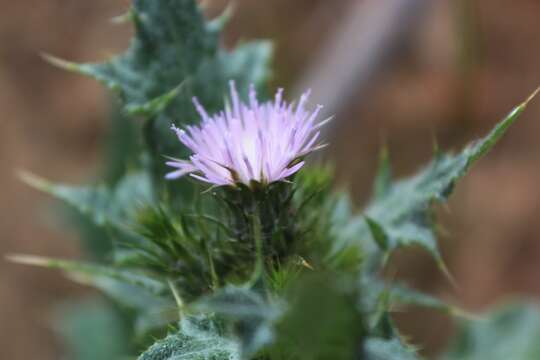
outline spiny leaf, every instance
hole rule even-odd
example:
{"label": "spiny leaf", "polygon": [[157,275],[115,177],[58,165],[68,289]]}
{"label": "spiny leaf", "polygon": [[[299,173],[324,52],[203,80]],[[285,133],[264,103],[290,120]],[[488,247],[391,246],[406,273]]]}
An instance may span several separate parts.
{"label": "spiny leaf", "polygon": [[349,277],[331,273],[310,273],[292,284],[288,298],[290,304],[286,312],[278,322],[276,326],[276,342],[269,351],[273,358],[316,360],[330,359],[341,360],[354,359],[358,355],[359,345],[366,334],[366,327],[364,321],[362,308],[359,307],[356,300],[357,296],[356,291]]}
{"label": "spiny leaf", "polygon": [[281,308],[275,303],[271,303],[263,298],[260,294],[253,290],[243,287],[239,287],[230,285],[220,289],[213,294],[205,297],[197,301],[191,306],[194,310],[209,313],[213,313],[225,319],[228,323],[232,325],[232,332],[240,339],[242,358],[248,358],[273,340],[274,336],[272,327],[274,322],[281,314]]}
{"label": "spiny leaf", "polygon": [[500,308],[487,314],[485,318],[477,321],[464,321],[458,334],[447,352],[439,358],[446,360],[475,360],[479,359],[502,360],[510,359],[515,360],[532,360],[540,358],[540,314],[540,308],[534,304],[519,303]]}
{"label": "spiny leaf", "polygon": [[[401,344],[403,343],[400,334],[391,317],[392,312],[399,311],[399,306],[417,306],[435,310],[454,316],[462,318],[472,318],[462,310],[430,295],[425,294],[398,283],[386,283],[377,277],[364,275],[359,280],[357,284],[359,289],[358,294],[358,303],[363,312],[368,328],[367,334],[372,338],[377,337],[383,340],[396,340]],[[404,344],[402,345],[413,353],[414,349],[410,348]]]}
{"label": "spiny leaf", "polygon": [[[349,195],[342,191],[331,191],[332,168],[311,166],[303,170],[295,179],[296,186],[293,200],[294,206],[297,210],[296,221],[296,226],[304,232],[303,239],[300,243],[304,249],[298,253],[312,268],[328,268],[355,271],[359,268],[363,255],[361,247],[350,245],[349,240],[357,234],[349,232],[348,224],[353,216],[353,210]],[[333,251],[336,243],[347,245],[337,251]]]}
{"label": "spiny leaf", "polygon": [[[94,286],[102,290],[121,302],[134,307],[149,305],[145,300],[150,298],[159,297],[167,291],[166,285],[160,281],[145,274],[139,274],[132,270],[127,270],[119,269],[109,266],[88,263],[75,261],[64,260],[28,255],[12,255],[7,258],[14,262],[27,265],[38,266],[62,270],[69,276],[79,282],[88,285]],[[131,298],[126,294],[122,294],[121,290],[127,287],[136,289],[140,297]],[[122,288],[117,287],[123,284]],[[142,298],[143,293],[147,294]]]}
{"label": "spiny leaf", "polygon": [[217,37],[206,29],[204,20],[194,0],[176,0],[164,2],[158,2],[151,0],[134,0],[129,18],[134,23],[135,35],[127,51],[108,62],[97,64],[74,64],[63,61],[53,60],[53,62],[69,70],[73,70],[94,77],[119,94],[126,107],[133,109],[146,107],[151,102],[176,88],[190,75],[194,73],[201,62],[217,51]]}
{"label": "spiny leaf", "polygon": [[31,186],[37,189],[48,193],[72,206],[90,218],[96,225],[103,226],[110,224],[118,225],[127,222],[137,208],[149,204],[153,203],[153,195],[149,177],[143,173],[135,173],[125,176],[114,189],[102,185],[94,186],[74,186],[55,184],[30,173],[24,172],[20,174],[22,180]]}
{"label": "spiny leaf", "polygon": [[127,51],[103,63],[76,64],[46,55],[50,62],[65,69],[95,78],[119,96],[125,112],[130,115],[137,115],[147,119],[144,126],[143,135],[149,155],[149,169],[159,188],[158,194],[179,208],[192,198],[195,190],[189,182],[167,182],[162,178],[167,171],[162,156],[167,155],[178,157],[187,156],[187,149],[182,146],[170,130],[171,122],[180,126],[196,122],[200,117],[192,103],[192,97],[196,96],[210,114],[223,108],[223,98],[230,79],[236,80],[238,88],[244,96],[250,83],[261,89],[269,76],[268,64],[271,56],[271,45],[267,42],[251,42],[242,44],[231,52],[220,48],[218,42],[219,31],[226,22],[231,11],[226,11],[222,16],[209,22],[205,21],[195,0],[170,0],[166,1],[144,0],[134,0],[129,16],[123,17],[132,21],[136,33]]}
{"label": "spiny leaf", "polygon": [[232,285],[228,285],[212,294],[200,299],[190,306],[193,310],[205,312],[212,312],[233,319],[238,319],[255,317],[266,318],[272,318],[276,317],[277,309],[271,307],[269,303],[259,294],[255,291],[244,287],[240,287]]}
{"label": "spiny leaf", "polygon": [[271,45],[267,42],[253,42],[244,44],[229,53],[218,46],[219,32],[232,13],[230,7],[219,17],[209,22],[205,21],[195,0],[172,0],[165,2],[158,2],[151,0],[135,0],[127,18],[133,22],[135,29],[135,36],[126,52],[103,63],[76,64],[47,55],[43,56],[51,63],[67,70],[77,72],[97,79],[119,95],[128,113],[152,117],[164,114],[169,122],[192,122],[198,118],[191,103],[191,97],[196,94],[208,109],[214,111],[222,106],[224,90],[229,79],[236,79],[242,93],[250,82],[259,87],[268,77],[268,62],[271,55]]}
{"label": "spiny leaf", "polygon": [[473,316],[465,311],[453,305],[447,303],[442,300],[416,290],[402,284],[392,284],[389,290],[390,296],[393,302],[397,304],[410,305],[434,309],[450,315],[462,318],[473,318]]}
{"label": "spiny leaf", "polygon": [[[470,168],[477,161],[490,150],[525,109],[528,103],[538,90],[524,102],[513,109],[486,137],[469,145],[460,153],[456,155],[439,153],[431,163],[416,175],[396,182],[386,189],[383,196],[378,196],[367,206],[364,217],[370,219],[368,225],[362,217],[353,217],[341,231],[344,235],[335,243],[334,252],[338,252],[349,244],[355,244],[361,247],[371,255],[366,265],[373,271],[377,270],[392,251],[403,246],[418,245],[429,251],[443,272],[447,272],[438,249],[435,235],[433,231],[433,217],[431,208],[432,202],[445,202],[452,192],[455,184]],[[376,237],[376,242],[384,247],[374,247],[372,243],[365,242],[371,237]],[[382,241],[384,233],[384,244]]]}
{"label": "spiny leaf", "polygon": [[239,350],[236,343],[223,337],[218,326],[212,319],[202,316],[197,317],[193,316],[189,316],[182,319],[178,331],[155,343],[138,358],[140,360],[240,360]]}
{"label": "spiny leaf", "polygon": [[154,329],[163,327],[177,319],[176,308],[171,298],[166,296],[168,292],[167,285],[161,281],[144,273],[138,272],[133,269],[119,269],[114,267],[88,263],[25,255],[14,255],[7,258],[12,261],[28,265],[40,266],[63,270],[70,278],[79,283],[97,288],[119,304],[127,308],[136,310],[135,321],[135,335],[141,336]]}
{"label": "spiny leaf", "polygon": [[392,339],[388,340],[379,338],[368,338],[363,345],[364,353],[362,359],[371,360],[418,360],[419,358],[416,354],[414,349],[406,346],[398,339]]}

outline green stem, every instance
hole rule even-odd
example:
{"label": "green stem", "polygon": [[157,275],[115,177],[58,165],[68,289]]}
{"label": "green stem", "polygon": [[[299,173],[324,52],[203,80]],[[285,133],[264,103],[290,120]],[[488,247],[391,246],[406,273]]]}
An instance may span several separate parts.
{"label": "green stem", "polygon": [[262,276],[264,271],[264,262],[263,245],[263,241],[260,216],[258,211],[253,214],[251,218],[251,229],[253,237],[255,248],[255,265],[253,273],[248,283],[251,287],[254,286],[262,280]]}

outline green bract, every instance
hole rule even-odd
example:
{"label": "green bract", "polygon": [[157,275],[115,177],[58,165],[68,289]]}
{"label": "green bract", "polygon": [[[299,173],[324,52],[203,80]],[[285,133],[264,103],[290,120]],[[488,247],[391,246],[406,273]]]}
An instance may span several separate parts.
{"label": "green bract", "polygon": [[[371,201],[362,212],[353,211],[348,194],[331,190],[332,172],[326,168],[314,167],[301,171],[291,183],[275,183],[263,189],[235,188],[204,189],[186,180],[165,182],[162,154],[186,154],[169,129],[171,123],[181,126],[198,119],[190,100],[194,94],[210,112],[221,108],[228,80],[234,79],[243,96],[250,82],[264,90],[268,78],[271,47],[268,42],[249,42],[229,51],[220,47],[217,39],[228,14],[211,21],[205,20],[194,0],[136,0],[126,17],[135,26],[135,36],[126,52],[106,62],[94,64],[75,64],[49,57],[53,63],[101,81],[118,97],[122,111],[115,118],[113,130],[125,136],[119,151],[109,155],[109,176],[101,184],[83,187],[54,184],[27,173],[22,176],[27,183],[66,202],[79,213],[95,263],[17,256],[13,261],[61,269],[73,280],[101,289],[111,301],[80,305],[80,312],[60,327],[60,332],[69,335],[73,359],[85,360],[93,347],[99,359],[138,358],[142,360],[322,359],[411,360],[421,357],[399,332],[390,315],[393,307],[400,304],[424,306],[463,318],[463,312],[449,304],[398,283],[387,282],[378,275],[392,253],[402,247],[420,246],[430,252],[442,270],[446,271],[435,237],[432,204],[446,201],[458,180],[489,150],[526,108],[528,100],[514,109],[488,135],[454,155],[437,151],[433,160],[416,175],[393,182],[387,154],[383,154]],[[486,323],[466,322],[456,343],[442,359],[537,359],[540,353],[533,337],[539,335],[540,319],[536,307],[505,309]],[[116,343],[108,354],[102,337],[87,334],[109,332]]]}

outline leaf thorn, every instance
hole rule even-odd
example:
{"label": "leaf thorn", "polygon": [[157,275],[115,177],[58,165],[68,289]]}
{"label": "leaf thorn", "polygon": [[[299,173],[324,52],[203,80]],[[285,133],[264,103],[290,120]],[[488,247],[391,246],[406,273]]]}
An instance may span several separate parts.
{"label": "leaf thorn", "polygon": [[54,66],[67,71],[81,73],[81,69],[79,64],[62,59],[46,53],[41,53],[40,55],[45,61]]}

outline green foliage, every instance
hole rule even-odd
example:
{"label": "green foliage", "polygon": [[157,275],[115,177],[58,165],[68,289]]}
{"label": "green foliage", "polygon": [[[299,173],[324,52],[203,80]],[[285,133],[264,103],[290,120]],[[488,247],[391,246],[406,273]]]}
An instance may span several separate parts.
{"label": "green foliage", "polygon": [[73,280],[82,284],[92,286],[100,290],[120,305],[135,312],[134,321],[134,335],[142,336],[173,321],[177,318],[175,305],[170,297],[167,285],[159,279],[139,270],[131,269],[120,269],[115,267],[74,261],[70,261],[31,256],[11,256],[10,260],[24,264],[59,269],[65,272],[67,276]]}
{"label": "green foliage", "polygon": [[455,316],[467,317],[466,313],[458,308],[442,301],[429,295],[418,291],[398,282],[387,283],[376,276],[372,275],[362,275],[359,280],[358,285],[362,292],[362,301],[365,307],[372,310],[376,319],[380,315],[377,309],[380,305],[383,300],[382,312],[390,311],[392,306],[414,306],[432,309]]}
{"label": "green foliage", "polygon": [[[386,359],[417,359],[415,349],[404,343],[389,317],[389,307],[388,298],[381,296],[373,296],[371,288],[360,286],[354,277],[349,274],[324,272],[306,274],[292,283],[285,297],[288,303],[287,310],[277,321],[274,330],[275,343],[264,353],[272,359],[353,359],[357,358],[369,360]],[[373,298],[373,303],[365,302],[366,298]]]}
{"label": "green foliage", "polygon": [[[434,221],[431,206],[434,202],[445,202],[452,192],[457,181],[464,176],[473,164],[488,152],[524,110],[530,98],[514,109],[484,138],[468,146],[460,153],[456,155],[445,154],[437,151],[434,160],[416,175],[393,183],[389,183],[389,166],[387,156],[383,156],[379,173],[375,186],[376,190],[376,196],[365,210],[363,216],[354,218],[342,229],[343,234],[335,244],[335,252],[339,252],[349,243],[354,243],[370,252],[366,264],[373,271],[378,269],[395,249],[405,246],[418,245],[428,250],[435,259],[443,271],[446,271],[442,258],[439,252],[433,228]],[[371,237],[377,245],[379,249],[369,249],[371,245],[365,243]]]}
{"label": "green foliage", "polygon": [[57,318],[54,322],[54,328],[63,337],[67,350],[67,359],[74,360],[119,359],[127,356],[132,350],[129,345],[132,341],[129,337],[129,328],[126,320],[109,304],[99,299],[92,298],[79,302],[62,304],[57,310]]}
{"label": "green foliage", "polygon": [[[107,62],[95,64],[75,64],[52,58],[51,61],[63,67],[96,78],[118,94],[128,114],[152,117],[164,112],[168,115],[192,114],[191,119],[176,119],[176,121],[192,121],[197,118],[190,103],[190,96],[186,96],[186,91],[202,97],[200,101],[214,105],[211,109],[216,110],[220,107],[227,80],[234,78],[240,81],[241,88],[245,88],[249,82],[259,83],[267,77],[266,65],[270,54],[269,44],[260,42],[244,44],[234,51],[230,53],[218,47],[218,35],[216,27],[204,21],[195,1],[189,0],[178,0],[163,2],[157,2],[149,0],[135,0],[128,16],[135,28],[135,35],[127,51]],[[216,87],[210,91],[206,86],[211,83]]]}
{"label": "green foliage", "polygon": [[[227,81],[233,78],[243,94],[250,82],[262,89],[266,84],[271,47],[267,42],[247,42],[230,51],[219,47],[219,31],[227,21],[227,13],[211,21],[205,21],[195,0],[135,0],[126,18],[132,21],[136,33],[127,51],[105,63],[75,64],[49,57],[53,63],[99,80],[118,95],[122,111],[120,124],[130,118],[129,134],[137,139],[121,143],[122,150],[131,154],[111,153],[109,170],[103,184],[94,186],[70,186],[53,184],[28,173],[22,176],[27,183],[60,199],[78,211],[94,229],[110,253],[96,251],[97,263],[78,262],[19,256],[14,261],[60,269],[76,281],[96,287],[128,312],[129,335],[115,325],[120,313],[99,307],[85,311],[95,318],[73,319],[64,329],[66,335],[86,329],[97,332],[95,340],[89,341],[104,352],[95,358],[111,359],[128,354],[127,336],[150,346],[139,358],[143,360],[322,359],[403,360],[418,359],[417,350],[407,344],[392,321],[391,312],[398,305],[419,305],[454,315],[464,315],[458,308],[398,283],[383,281],[378,275],[393,252],[402,247],[416,245],[427,249],[442,269],[446,271],[437,246],[432,204],[446,201],[458,180],[490,149],[527,106],[529,99],[510,112],[487,136],[455,155],[437,152],[433,161],[416,175],[393,182],[388,153],[382,152],[380,170],[375,181],[373,199],[361,213],[354,209],[348,193],[332,190],[332,171],[327,168],[306,169],[291,181],[262,186],[213,188],[204,191],[189,181],[164,182],[164,155],[185,156],[186,152],[169,129],[171,124],[182,125],[193,123],[198,117],[190,98],[195,95],[209,112],[222,108]],[[538,334],[539,315],[532,310],[512,310],[489,321],[488,325],[469,324],[446,359],[495,358],[500,354],[523,354],[522,359],[538,350],[528,334]],[[86,360],[90,348],[76,337],[69,338],[76,359]],[[518,344],[521,349],[491,353],[503,335]],[[118,346],[110,346],[101,334],[109,329]]]}
{"label": "green foliage", "polygon": [[239,360],[239,351],[235,342],[227,339],[222,336],[219,324],[215,322],[212,318],[201,316],[189,316],[182,319],[179,326],[179,331],[154,344],[137,359],[142,360]]}
{"label": "green foliage", "polygon": [[236,80],[238,88],[245,91],[250,82],[261,88],[269,75],[268,66],[272,48],[268,42],[253,42],[242,44],[230,52],[218,47],[219,24],[226,20],[226,16],[206,23],[194,0],[173,0],[167,1],[135,0],[128,16],[135,28],[135,36],[126,52],[106,62],[94,64],[76,64],[48,57],[53,64],[97,79],[118,95],[124,110],[129,116],[139,116],[145,118],[143,137],[147,145],[146,152],[150,155],[149,164],[152,176],[166,194],[160,194],[173,198],[178,206],[195,190],[188,183],[166,182],[162,181],[165,171],[163,155],[186,156],[185,152],[169,129],[171,124],[182,125],[192,123],[199,117],[191,101],[192,96],[197,96],[208,111],[217,111],[222,107],[224,94],[229,80]]}
{"label": "green foliage", "polygon": [[459,333],[447,353],[440,358],[446,360],[481,360],[485,359],[496,360],[510,359],[517,360],[532,360],[540,358],[540,314],[540,310],[537,304],[522,304],[518,303],[500,308],[487,314],[481,320],[463,322]]}
{"label": "green foliage", "polygon": [[[294,205],[298,214],[296,220],[299,228],[304,230],[300,232],[304,240],[298,254],[313,268],[320,268],[327,267],[351,271],[356,271],[365,255],[362,248],[348,245],[351,238],[358,234],[349,233],[348,229],[354,217],[351,201],[347,193],[333,191],[331,185],[333,174],[331,169],[327,168],[312,167],[305,169],[295,179],[298,184],[294,198]],[[345,244],[338,249],[334,250],[337,243]]]}
{"label": "green foliage", "polygon": [[345,277],[340,277],[336,274],[311,274],[311,276],[306,276],[291,287],[288,299],[290,304],[289,309],[277,325],[277,340],[273,348],[276,358],[305,359],[353,359],[357,349],[367,331],[360,308],[357,307],[357,294],[354,286],[348,282],[352,280]]}
{"label": "green foliage", "polygon": [[364,357],[367,360],[417,360],[419,359],[413,350],[404,346],[398,339],[387,340],[374,338],[366,341],[364,346],[365,350]]}
{"label": "green foliage", "polygon": [[272,325],[274,321],[279,318],[282,312],[282,308],[277,302],[266,299],[256,290],[245,287],[240,287],[229,285],[222,289],[218,290],[213,294],[202,298],[193,305],[193,309],[205,313],[212,313],[227,321],[230,327],[230,331],[236,335],[240,341],[242,358],[247,358],[256,353],[266,345],[270,344],[274,337]]}
{"label": "green foliage", "polygon": [[77,187],[51,183],[34,175],[27,173],[22,173],[21,178],[30,185],[40,190],[48,193],[63,201],[74,208],[87,217],[96,225],[101,227],[114,226],[119,226],[123,223],[129,222],[136,210],[146,205],[154,202],[150,179],[143,173],[136,173],[128,174],[112,188],[106,185],[96,186],[87,186]]}

